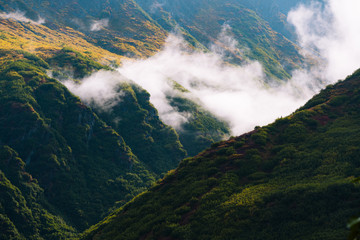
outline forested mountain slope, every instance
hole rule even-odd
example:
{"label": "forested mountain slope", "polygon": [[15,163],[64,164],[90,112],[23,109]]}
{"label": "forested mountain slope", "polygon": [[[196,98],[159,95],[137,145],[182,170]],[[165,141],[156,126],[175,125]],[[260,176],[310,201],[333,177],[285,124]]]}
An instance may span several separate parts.
{"label": "forested mountain slope", "polygon": [[[3,183],[7,193],[13,196],[20,205],[10,207],[7,198],[1,198],[3,210],[2,216],[9,224],[4,227],[4,232],[12,232],[17,239],[26,238],[48,238],[53,235],[62,239],[97,222],[113,207],[122,205],[151,185],[158,177],[177,166],[186,153],[175,130],[161,122],[157,111],[149,101],[149,94],[138,86],[125,80],[117,84],[120,100],[110,110],[89,102],[91,109],[75,96],[59,81],[48,77],[48,73],[61,79],[68,79],[68,73],[75,77],[72,81],[79,82],[94,71],[103,69],[116,76],[110,69],[69,48],[53,52],[51,57],[43,59],[27,52],[16,50],[1,50],[0,59],[2,64],[0,78],[1,83],[0,142],[3,152],[0,157],[1,163],[0,170],[3,175]],[[13,212],[42,212],[26,221],[26,229]],[[197,126],[202,126],[201,120],[197,120],[187,132],[188,137],[199,137]],[[18,167],[13,172],[7,169],[17,163]],[[207,121],[218,122],[207,113]],[[48,226],[47,218],[53,219],[53,225]],[[205,147],[215,140],[206,140]],[[203,119],[202,112],[198,112],[198,117]],[[190,147],[198,152],[200,147]],[[198,111],[197,107],[193,107],[189,110]],[[49,233],[43,230],[45,228],[51,229]],[[39,221],[40,216],[48,217]],[[196,143],[196,139],[188,142]],[[191,101],[185,101],[192,106]],[[10,193],[10,189],[17,190]]]}
{"label": "forested mountain slope", "polygon": [[[155,181],[169,170],[176,168],[183,157],[195,155],[215,142],[225,139],[230,135],[230,127],[226,122],[208,110],[177,82],[173,82],[174,89],[166,100],[179,113],[189,116],[179,131],[163,123],[157,110],[150,101],[150,94],[115,71],[124,59],[149,57],[162,49],[169,33],[179,30],[196,51],[212,51],[224,56],[226,64],[237,64],[255,60],[263,63],[268,79],[290,79],[290,71],[304,65],[306,60],[298,53],[299,48],[279,33],[274,24],[254,5],[236,1],[173,1],[153,7],[157,1],[133,0],[70,0],[58,1],[22,0],[0,0],[0,239],[67,239],[72,238],[153,185]],[[294,195],[311,188],[322,196],[328,196],[324,189],[333,187],[345,196],[351,206],[358,190],[346,177],[358,174],[355,161],[341,165],[337,151],[344,151],[338,142],[349,127],[355,132],[348,132],[349,158],[355,159],[357,152],[355,142],[357,109],[348,112],[348,106],[356,106],[354,89],[348,91],[347,84],[343,83],[344,92],[350,92],[347,96],[334,97],[334,101],[296,114],[247,135],[214,145],[212,149],[181,163],[180,167],[151,190],[125,207],[133,219],[121,219],[124,215],[119,210],[112,218],[127,221],[115,230],[110,222],[104,234],[111,239],[121,231],[124,239],[150,238],[203,239],[221,237],[228,231],[232,235],[239,226],[226,221],[228,227],[220,230],[215,226],[224,212],[231,219],[261,215],[265,202],[272,206],[270,199],[283,199],[283,189]],[[108,109],[93,102],[84,101],[68,90],[63,83],[68,82],[80,85],[96,72],[110,74],[115,78],[118,101]],[[309,150],[310,143],[316,145],[330,131],[335,131],[334,151],[327,155]],[[306,154],[313,156],[321,174],[313,174],[301,169],[313,164],[303,159]],[[109,219],[88,232],[87,238],[95,237],[102,239],[103,226]],[[234,200],[247,187],[252,198],[245,197],[246,205]],[[341,86],[323,92],[331,97],[337,94]],[[293,159],[300,167],[292,168],[289,159]],[[251,223],[268,219],[249,218]],[[257,197],[252,191],[269,193]],[[268,217],[276,219],[278,214],[270,212]],[[348,214],[340,212],[338,217],[346,219]],[[240,230],[250,225],[246,222],[240,224]],[[288,202],[279,205],[288,211]],[[336,235],[344,232],[335,227]],[[244,212],[237,212],[240,203]],[[328,180],[326,187],[321,180]],[[317,96],[317,104],[323,100]],[[294,184],[300,179],[301,186]],[[265,228],[262,236],[269,233]],[[348,98],[355,99],[351,105]]]}
{"label": "forested mountain slope", "polygon": [[[81,65],[79,61],[68,61],[73,58],[68,54],[62,53],[64,49],[69,48],[74,50],[91,59],[106,65],[115,66],[121,63],[122,60],[131,56],[130,52],[107,51],[101,47],[105,47],[91,37],[94,32],[86,28],[81,28],[74,26],[68,20],[79,15],[72,13],[73,9],[67,11],[60,7],[61,3],[54,1],[50,4],[44,3],[33,8],[30,7],[35,4],[30,1],[11,1],[0,5],[6,12],[10,13],[15,10],[20,10],[26,13],[25,17],[33,18],[32,22],[36,20],[38,16],[46,17],[46,22],[43,24],[35,24],[31,22],[23,21],[17,21],[13,18],[5,19],[0,19],[0,29],[1,33],[0,44],[4,49],[22,50],[29,51],[45,59],[50,59],[51,69],[55,68],[55,77],[64,79],[74,77],[78,79],[83,77],[91,73],[90,68],[98,71],[99,67]],[[218,141],[229,135],[229,127],[221,120],[192,100],[185,97],[178,98],[171,100],[175,112],[178,109],[185,112],[192,113],[193,117],[184,127],[184,131],[180,132],[182,142],[186,145],[186,149],[190,155],[194,155],[215,141]],[[128,133],[129,141],[143,141],[145,137],[138,139],[129,132],[131,128],[121,121],[118,130],[124,129],[124,134]],[[123,30],[119,30],[113,29],[111,23],[107,26],[103,26],[102,30],[96,31],[103,40],[105,31],[113,31],[117,34],[124,34]],[[145,150],[143,154],[138,151],[139,154],[156,159],[159,155],[166,156],[165,152],[169,152],[169,150],[161,149],[149,154]],[[73,4],[81,5],[84,14],[80,14],[81,17],[90,10],[91,14],[94,10],[92,4],[88,5],[83,2],[79,3],[73,2]],[[112,120],[107,116],[107,123],[114,127],[111,122],[116,122],[119,117],[114,109],[111,114]],[[136,31],[130,24],[127,28],[140,33],[144,31],[140,27],[146,27],[147,23],[143,22],[138,24]],[[124,11],[131,12],[128,8],[119,6],[120,2],[110,2],[117,7],[111,11]],[[58,8],[62,10],[50,16],[46,15]],[[178,160],[183,154],[178,153],[174,155]],[[141,48],[134,44],[134,48],[137,52]],[[103,110],[94,108],[98,114]],[[132,18],[125,18],[129,21],[133,24]],[[115,40],[117,44],[120,44],[121,40]],[[60,65],[53,65],[58,61]],[[139,124],[145,123],[142,119]],[[66,58],[68,62],[62,63]],[[150,148],[143,146],[144,150]],[[89,27],[93,20],[89,21]],[[152,53],[146,53],[145,57]],[[122,105],[127,104],[126,100]],[[170,151],[172,155],[175,152]],[[166,168],[165,172],[170,169]]]}
{"label": "forested mountain slope", "polygon": [[293,37],[293,32],[286,23],[286,13],[300,1],[292,1],[286,4],[280,1],[249,1],[243,0],[215,1],[186,1],[118,0],[102,1],[98,0],[84,1],[47,1],[25,0],[13,0],[9,1],[0,1],[0,10],[6,12],[23,11],[25,15],[35,21],[44,18],[44,24],[53,30],[62,31],[65,25],[85,34],[81,36],[88,41],[113,53],[129,57],[145,57],[150,56],[161,49],[169,32],[180,30],[186,40],[196,48],[203,50],[207,49],[224,53],[230,62],[238,64],[251,60],[256,60],[262,63],[269,78],[285,80],[290,78],[291,71],[297,68],[305,66],[307,62],[299,52],[299,48],[293,43],[287,39]]}
{"label": "forested mountain slope", "polygon": [[61,30],[62,26],[67,26],[84,33],[83,38],[96,45],[115,53],[132,57],[149,56],[159,50],[166,37],[166,32],[159,27],[133,0],[117,0],[103,1],[99,0],[83,1],[75,1],[71,0],[59,1],[17,0],[0,1],[0,9],[5,12],[21,11],[25,13],[27,17],[37,21],[40,17],[44,19],[44,24],[54,30]]}
{"label": "forested mountain slope", "polygon": [[[50,67],[44,60],[28,53],[16,51],[1,51],[2,60],[12,56],[13,61],[2,62],[0,77],[1,84],[0,141],[3,151],[1,158],[1,171],[11,184],[20,189],[17,193],[29,201],[27,207],[31,209],[32,200],[45,209],[64,218],[67,224],[80,230],[95,222],[112,207],[118,201],[120,205],[145,189],[155,180],[156,174],[145,167],[132,152],[121,136],[114,129],[107,125],[89,108],[82,103],[79,98],[70,93],[63,85],[54,79],[49,78],[44,71]],[[13,222],[15,229],[19,227],[20,222],[10,213],[5,211],[5,215]],[[175,144],[182,152],[176,133],[170,133],[175,136],[174,142],[168,141],[169,145]],[[16,160],[19,165],[17,171],[9,171],[9,167],[15,164]],[[33,183],[35,194],[24,188],[24,184],[29,187]],[[2,206],[7,206],[8,202],[5,198],[1,198]],[[27,232],[18,231],[25,237],[29,237]],[[16,208],[12,211],[22,211]]]}
{"label": "forested mountain slope", "polygon": [[360,136],[360,74],[358,70],[345,80],[327,87],[292,115],[279,119],[271,124],[230,140],[218,143],[195,157],[183,160],[178,168],[170,173],[148,191],[140,195],[86,232],[82,239],[271,239],[343,239],[347,236],[346,221],[360,212],[358,201],[360,194],[360,186],[352,182],[360,173],[360,150],[359,146]]}
{"label": "forested mountain slope", "polygon": [[[299,48],[285,37],[272,29],[271,25],[264,19],[260,11],[256,8],[257,4],[251,3],[247,1],[234,0],[228,1],[211,0],[193,1],[187,0],[183,1],[173,0],[170,1],[136,0],[150,15],[155,20],[165,29],[170,30],[176,26],[182,27],[185,32],[185,39],[188,33],[196,39],[202,44],[209,49],[217,49],[221,52],[224,51],[230,62],[237,63],[242,63],[251,60],[257,60],[263,64],[266,74],[270,77],[285,80],[290,78],[291,71],[303,65],[305,61],[303,57],[299,53]],[[275,13],[272,16],[284,24],[285,20],[281,15],[279,20]],[[281,29],[286,27],[284,25],[278,28]]]}

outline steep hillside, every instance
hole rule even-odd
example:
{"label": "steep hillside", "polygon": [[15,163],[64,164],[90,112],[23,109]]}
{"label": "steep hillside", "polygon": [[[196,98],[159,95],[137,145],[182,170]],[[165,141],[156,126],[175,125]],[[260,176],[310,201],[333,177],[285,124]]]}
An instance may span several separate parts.
{"label": "steep hillside", "polygon": [[75,236],[76,230],[66,225],[64,220],[59,217],[58,212],[51,211],[54,209],[47,209],[48,204],[44,198],[44,191],[39,185],[38,181],[32,177],[29,173],[25,171],[25,164],[23,160],[19,158],[17,153],[9,147],[1,145],[0,154],[0,239],[68,239]]}
{"label": "steep hillside", "polygon": [[216,116],[197,103],[196,99],[190,99],[184,93],[189,93],[188,90],[175,82],[174,87],[178,91],[175,91],[175,95],[167,97],[170,105],[180,113],[180,114],[189,115],[186,122],[182,123],[178,130],[179,138],[185,149],[187,150],[188,156],[193,156],[207,148],[213,143],[229,138],[230,134],[230,128],[227,123]]}
{"label": "steep hillside", "polygon": [[[66,27],[70,27],[82,33],[83,40],[114,53],[128,57],[145,57],[150,56],[161,49],[168,33],[178,30],[183,34],[185,39],[195,48],[220,52],[225,55],[227,61],[238,64],[251,60],[260,61],[264,66],[266,72],[269,77],[283,80],[290,78],[291,71],[304,65],[307,61],[300,55],[298,47],[282,35],[292,38],[294,34],[286,22],[286,14],[290,7],[296,5],[296,0],[285,4],[279,0],[267,1],[228,0],[225,4],[221,1],[186,1],[120,0],[102,1],[98,0],[84,1],[75,1],[71,0],[59,1],[12,0],[10,1],[0,1],[0,10],[8,13],[20,10],[31,20],[45,19],[44,25],[55,31],[63,32]],[[27,42],[21,44],[26,46]]]}
{"label": "steep hillside", "polygon": [[45,58],[51,57],[58,51],[65,47],[69,47],[78,51],[95,60],[107,65],[113,63],[119,64],[122,57],[96,46],[85,39],[86,38],[84,34],[68,27],[65,27],[54,30],[42,25],[39,25],[26,22],[16,21],[13,19],[0,19],[0,48],[7,50],[21,50],[31,52]]}
{"label": "steep hillside", "polygon": [[[65,80],[71,78],[80,79],[95,71],[105,67],[100,65],[99,63],[112,66],[120,64],[124,57],[105,50],[89,40],[88,35],[75,30],[69,27],[62,27],[46,26],[29,22],[17,21],[13,19],[0,19],[0,48],[8,50],[23,50],[31,52],[49,61],[53,75],[56,79]],[[219,141],[225,136],[229,134],[229,128],[225,126],[224,122],[202,108],[192,100],[183,97],[181,104],[173,101],[175,109],[181,109],[196,116],[188,122],[184,127],[184,131],[179,132],[183,144],[190,155],[195,155],[215,141]],[[154,159],[161,158],[164,163],[169,158],[168,153],[176,159],[169,167],[162,168],[161,172],[165,172],[177,166],[177,162],[185,155],[179,152],[176,154],[170,149],[161,149],[155,151],[150,147],[144,147],[140,141],[147,139],[149,146],[153,144],[151,138],[143,137],[149,134],[141,132],[139,140],[131,134],[130,129],[134,129],[126,124],[132,122],[132,126],[139,131],[146,129],[148,124],[140,118],[137,126],[129,116],[127,123],[124,117],[120,125],[116,126],[111,122],[118,122],[119,116],[116,116],[119,112],[113,111],[110,116],[106,117],[107,123],[119,131],[124,131],[124,136],[136,153],[144,156],[141,160],[144,162],[154,162],[148,158]],[[144,118],[152,117],[150,112],[158,112],[151,106],[142,106],[140,112],[145,113]],[[128,103],[134,107],[139,105],[124,101],[123,106]],[[156,133],[162,135],[170,134],[171,130],[167,131],[167,133]],[[94,108],[99,115],[102,109]],[[168,146],[173,145],[168,143],[157,145]],[[17,56],[10,56],[7,60],[11,60]],[[161,167],[151,166],[158,171]],[[155,120],[155,125],[163,124]],[[135,96],[132,92],[128,96]],[[145,149],[151,150],[151,154],[147,151]],[[137,147],[142,150],[136,151]],[[125,86],[124,91],[129,88]],[[111,70],[107,66],[106,70]],[[130,144],[133,142],[138,142],[135,144]],[[101,117],[105,117],[103,113]]]}
{"label": "steep hillside", "polygon": [[27,17],[36,21],[40,17],[45,20],[45,25],[54,30],[62,29],[65,25],[83,33],[86,40],[94,44],[117,54],[137,57],[148,56],[159,50],[166,37],[166,32],[162,29],[132,0],[117,0],[103,1],[99,0],[83,1],[76,1],[72,0],[58,1],[20,0],[0,1],[0,10],[8,13],[19,10],[25,13]]}
{"label": "steep hillside", "polygon": [[[72,94],[61,84],[45,74],[48,64],[36,56],[23,52],[2,51],[1,55],[6,59],[9,55],[15,59],[2,64],[0,71],[1,96],[0,101],[0,142],[3,147],[7,146],[13,149],[25,164],[25,171],[31,174],[43,191],[46,201],[63,216],[67,223],[79,229],[83,229],[90,224],[94,223],[118,201],[123,203],[144,190],[155,180],[155,175],[147,170],[116,131],[107,125],[90,109],[83,104],[80,99]],[[1,169],[12,184],[21,189],[7,174],[5,165],[5,170]],[[15,216],[9,214],[10,221]],[[1,161],[9,162],[5,158]]]}
{"label": "steep hillside", "polygon": [[[188,33],[205,46],[211,49],[221,49],[217,51],[224,51],[231,62],[240,63],[248,59],[260,61],[263,65],[268,76],[284,80],[290,78],[290,74],[292,70],[303,65],[304,59],[299,53],[298,47],[282,35],[274,31],[265,20],[261,17],[260,13],[255,12],[256,8],[249,8],[251,4],[246,7],[244,5],[245,1],[241,1],[231,0],[226,2],[217,0],[207,1],[192,1],[188,0],[182,1],[174,0],[170,1],[136,0],[164,29],[170,29],[178,25],[185,30],[185,34]],[[237,43],[230,39],[232,38],[240,44],[234,48]],[[190,42],[192,41],[187,37]]]}
{"label": "steep hillside", "polygon": [[173,82],[174,96],[168,96],[169,103],[178,113],[191,116],[181,126],[176,132],[170,127],[165,125],[159,118],[158,113],[154,106],[150,102],[150,95],[139,86],[126,79],[119,73],[101,65],[84,56],[80,53],[67,48],[64,48],[48,60],[53,70],[52,74],[61,81],[71,79],[78,83],[86,80],[85,76],[89,76],[91,72],[106,68],[107,71],[99,72],[99,76],[96,81],[102,81],[101,78],[108,78],[119,83],[112,87],[119,101],[112,102],[108,100],[108,106],[103,106],[107,103],[100,104],[92,99],[86,103],[97,113],[97,115],[122,135],[125,141],[131,148],[137,157],[151,169],[158,174],[164,173],[171,169],[175,168],[180,161],[186,156],[185,149],[188,156],[193,156],[209,146],[213,143],[224,139],[229,136],[230,132],[229,125],[196,103],[196,100],[190,99],[184,94],[189,92],[177,83]]}
{"label": "steep hillside", "polygon": [[[0,55],[1,68],[0,73],[1,92],[0,125],[0,146],[9,152],[2,155],[0,159],[3,163],[0,168],[4,175],[4,184],[10,189],[18,189],[14,198],[25,205],[19,207],[20,211],[41,211],[56,222],[50,227],[46,221],[38,221],[39,216],[33,216],[34,220],[29,220],[27,229],[33,228],[35,232],[30,232],[20,226],[16,216],[9,206],[4,211],[4,217],[11,225],[3,229],[20,235],[14,239],[37,237],[47,239],[49,235],[40,229],[48,228],[55,234],[65,237],[73,234],[98,221],[113,207],[122,205],[151,185],[157,177],[176,167],[186,153],[175,130],[161,122],[157,111],[149,101],[150,95],[138,86],[126,80],[118,82],[116,88],[121,99],[109,108],[99,105],[95,102],[86,102],[87,106],[71,93],[58,81],[48,77],[47,72],[61,80],[72,79],[79,84],[94,71],[103,69],[119,79],[123,77],[80,53],[68,48],[63,48],[44,60],[37,56],[24,51],[14,50],[1,50]],[[188,123],[187,138],[181,138],[187,145],[191,154],[195,154],[215,141],[223,138],[222,134],[209,133],[220,126],[221,131],[227,132],[227,127],[220,122],[209,113],[203,111],[191,101],[183,99],[181,105],[178,98],[174,104],[182,111],[193,112],[198,116]],[[8,173],[7,168],[13,157],[19,164],[18,173]],[[23,184],[34,184],[35,193],[24,192]],[[27,176],[26,180],[14,180],[14,176]],[[7,206],[6,198],[2,196],[3,206]],[[34,200],[37,205],[31,205]]]}
{"label": "steep hillside", "polygon": [[254,11],[265,20],[266,20],[273,29],[287,37],[287,38],[292,40],[296,40],[296,37],[291,27],[287,21],[287,15],[289,11],[297,6],[301,3],[310,3],[310,0],[236,0],[248,8]]}
{"label": "steep hillside", "polygon": [[360,214],[358,202],[360,195],[360,185],[352,182],[360,173],[360,107],[360,70],[345,80],[328,87],[289,117],[279,119],[274,123],[238,137],[215,144],[211,148],[194,157],[183,160],[176,170],[169,172],[167,176],[148,191],[140,195],[86,232],[82,239],[271,239],[344,239],[347,234],[346,223],[351,216]]}
{"label": "steep hillside", "polygon": [[171,169],[176,168],[179,162],[186,156],[186,152],[179,140],[179,136],[174,129],[164,124],[159,118],[156,108],[149,102],[150,96],[147,92],[138,86],[127,82],[124,82],[118,85],[118,91],[121,96],[121,100],[109,110],[104,110],[103,107],[94,104],[90,104],[100,117],[122,135],[125,140],[139,160],[145,164],[147,168],[157,174],[161,174],[165,173]]}

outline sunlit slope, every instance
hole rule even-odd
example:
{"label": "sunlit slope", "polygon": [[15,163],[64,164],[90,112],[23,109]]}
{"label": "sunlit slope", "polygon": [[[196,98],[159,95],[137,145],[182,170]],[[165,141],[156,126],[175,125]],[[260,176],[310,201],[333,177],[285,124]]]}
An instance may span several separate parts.
{"label": "sunlit slope", "polygon": [[[290,79],[291,71],[304,65],[305,60],[299,53],[299,48],[273,29],[290,36],[285,19],[284,11],[278,10],[268,16],[264,13],[279,3],[268,3],[263,6],[260,2],[249,3],[249,1],[200,1],[166,1],[162,4],[157,4],[153,1],[147,0],[122,0],[102,1],[98,0],[84,1],[45,1],[26,0],[22,2],[13,0],[10,1],[0,1],[0,8],[5,12],[11,12],[17,10],[23,11],[30,19],[37,20],[39,16],[45,19],[45,25],[56,31],[70,31],[71,36],[75,33],[65,27],[69,27],[83,33],[82,38],[95,45],[117,54],[128,57],[145,57],[153,55],[161,49],[169,32],[180,31],[191,45],[197,48],[224,51],[225,56],[228,61],[239,64],[252,60],[260,61],[263,65],[268,78],[285,79]],[[232,38],[240,44],[234,48],[233,43],[228,37]],[[97,59],[97,51],[91,51]],[[223,30],[226,25],[231,27]]]}
{"label": "sunlit slope", "polygon": [[91,58],[104,64],[116,63],[120,63],[121,56],[110,52],[87,41],[85,35],[82,33],[74,30],[69,27],[61,27],[55,29],[51,29],[45,26],[22,22],[9,19],[0,19],[0,48],[8,50],[22,50],[34,53],[46,58],[54,55],[59,50],[65,47],[70,47],[82,53]]}
{"label": "sunlit slope", "polygon": [[[210,1],[177,1],[163,1],[156,6],[152,0],[136,0],[156,20],[165,27],[178,24],[205,46],[210,48],[214,44],[218,47],[226,51],[228,56],[232,62],[239,63],[247,59],[260,61],[263,65],[268,76],[283,79],[288,79],[292,70],[297,68],[303,64],[305,60],[301,55],[297,46],[282,35],[272,29],[266,21],[253,9],[244,6],[242,1],[220,1],[216,0]],[[232,28],[224,32],[238,42],[240,51],[229,47],[229,39],[225,38],[220,35],[226,24]]]}
{"label": "sunlit slope", "polygon": [[31,18],[35,20],[40,16],[45,19],[46,25],[55,30],[58,27],[68,26],[83,33],[86,40],[94,44],[117,54],[135,57],[145,57],[153,54],[158,51],[164,42],[167,33],[159,26],[132,0],[117,0],[103,1],[99,0],[81,1],[66,0],[62,1],[48,1],[26,0],[21,1],[11,0],[9,1],[0,1],[0,9],[6,12],[10,12],[16,10],[20,10],[26,13]]}
{"label": "sunlit slope", "polygon": [[352,183],[354,176],[360,176],[360,74],[357,72],[344,81],[328,87],[292,115],[279,119],[274,123],[238,137],[214,145],[194,158],[185,159],[176,170],[172,171],[161,181],[147,192],[137,197],[131,202],[85,232],[83,239],[260,239],[343,239],[347,236],[346,221],[360,211],[358,200],[360,196],[360,185]]}

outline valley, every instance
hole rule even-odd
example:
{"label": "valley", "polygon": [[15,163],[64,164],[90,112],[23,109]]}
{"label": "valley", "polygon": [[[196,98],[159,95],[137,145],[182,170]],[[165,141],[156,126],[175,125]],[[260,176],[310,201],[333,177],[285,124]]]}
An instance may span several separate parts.
{"label": "valley", "polygon": [[[358,198],[360,193],[357,179],[360,175],[359,148],[359,71],[350,72],[336,83],[334,79],[350,68],[338,63],[339,69],[330,68],[345,57],[340,56],[339,61],[313,41],[317,37],[327,45],[342,44],[343,39],[315,29],[311,39],[301,30],[306,21],[296,22],[302,11],[332,10],[334,0],[322,1],[312,9],[309,1],[185,0],[78,0],[50,1],[28,0],[0,0],[0,239],[60,240],[65,239],[264,239],[344,239],[350,233],[345,224],[352,218],[359,216]],[[350,239],[354,240],[359,233],[359,224],[354,221]],[[354,53],[350,58],[356,67],[357,59]],[[331,31],[338,29],[326,25]]]}

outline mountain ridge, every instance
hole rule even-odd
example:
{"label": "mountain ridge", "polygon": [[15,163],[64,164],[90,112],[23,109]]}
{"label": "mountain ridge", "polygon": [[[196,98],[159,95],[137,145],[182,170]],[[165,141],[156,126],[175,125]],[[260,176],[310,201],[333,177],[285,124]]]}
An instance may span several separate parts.
{"label": "mountain ridge", "polygon": [[358,110],[359,103],[359,70],[345,80],[334,85],[330,85],[293,114],[288,117],[282,118],[269,125],[232,139],[214,144],[211,148],[194,157],[183,160],[177,169],[171,172],[148,191],[140,195],[105,219],[85,232],[82,239],[220,239],[232,239],[246,238],[257,239],[305,239],[335,239],[344,238],[347,233],[345,223],[351,216],[360,211],[356,203],[360,193],[359,185],[353,183],[360,170],[358,145],[360,129],[358,118],[360,114]]}
{"label": "mountain ridge", "polygon": [[[163,123],[156,108],[152,105],[149,93],[114,70],[125,60],[149,58],[163,49],[168,34],[174,30],[182,34],[192,51],[207,52],[211,51],[225,59],[225,64],[234,65],[257,61],[263,64],[267,83],[288,81],[291,71],[309,64],[292,41],[291,29],[285,24],[284,17],[290,5],[301,1],[291,1],[277,9],[282,0],[274,0],[263,6],[264,1],[229,1],[225,4],[218,0],[195,2],[177,0],[151,8],[153,2],[142,0],[74,1],[0,0],[0,239],[71,239],[79,237],[79,233],[95,224],[82,235],[82,239],[239,239],[287,239],[288,235],[295,239],[337,239],[346,235],[346,230],[341,223],[360,210],[356,204],[360,187],[351,181],[360,174],[358,140],[359,71],[344,81],[328,87],[289,117],[281,118],[274,123],[237,137],[222,142],[230,133],[229,125],[221,118],[209,111],[185,88],[170,78],[175,94],[166,95],[166,101],[177,113],[189,116],[181,129],[175,129]],[[76,96],[63,84],[68,81],[78,87],[90,77],[102,73],[116,76],[114,89],[117,99],[108,109]],[[155,183],[158,178],[166,175],[163,179]],[[268,8],[274,10],[267,15]],[[276,227],[281,226],[282,234]]]}

